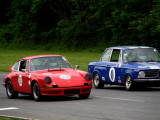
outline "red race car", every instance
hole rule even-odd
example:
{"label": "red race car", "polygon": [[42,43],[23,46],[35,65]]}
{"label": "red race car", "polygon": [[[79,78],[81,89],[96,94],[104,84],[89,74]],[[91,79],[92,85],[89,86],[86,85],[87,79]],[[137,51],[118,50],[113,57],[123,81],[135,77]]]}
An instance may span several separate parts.
{"label": "red race car", "polygon": [[92,75],[87,72],[79,70],[73,69],[69,62],[67,61],[65,57],[58,55],[39,55],[37,56],[25,57],[13,65],[14,66],[9,68],[11,72],[4,77],[3,85],[6,87],[6,91],[7,95],[9,98],[13,98],[18,97],[18,94],[21,93],[28,94],[32,94],[34,100],[37,101],[43,96],[63,96],[78,95],[80,99],[81,98],[88,98],[90,94],[92,86]]}

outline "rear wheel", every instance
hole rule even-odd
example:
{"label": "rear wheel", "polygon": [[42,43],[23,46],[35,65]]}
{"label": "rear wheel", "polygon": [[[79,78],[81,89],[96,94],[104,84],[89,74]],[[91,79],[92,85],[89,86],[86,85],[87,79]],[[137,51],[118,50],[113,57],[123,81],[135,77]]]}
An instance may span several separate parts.
{"label": "rear wheel", "polygon": [[133,90],[134,86],[134,82],[131,76],[129,75],[128,74],[125,78],[125,89],[129,91],[132,90]]}
{"label": "rear wheel", "polygon": [[80,94],[79,97],[81,99],[85,99],[89,97],[90,95],[90,93],[86,93],[88,94]]}
{"label": "rear wheel", "polygon": [[38,84],[39,83],[34,83],[32,87],[32,94],[33,98],[35,101],[39,101],[41,98],[42,97],[40,92],[40,88]]}
{"label": "rear wheel", "polygon": [[95,88],[103,88],[104,87],[104,83],[101,81],[100,80],[99,74],[97,72],[94,76],[93,80],[93,84]]}
{"label": "rear wheel", "polygon": [[18,97],[18,92],[15,92],[14,88],[13,87],[12,82],[9,80],[6,85],[6,91],[8,98],[14,98]]}

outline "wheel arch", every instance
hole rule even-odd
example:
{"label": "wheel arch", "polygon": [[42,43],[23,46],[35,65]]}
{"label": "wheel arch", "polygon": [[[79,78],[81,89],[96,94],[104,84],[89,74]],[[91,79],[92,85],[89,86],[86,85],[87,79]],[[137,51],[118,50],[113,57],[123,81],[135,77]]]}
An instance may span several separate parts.
{"label": "wheel arch", "polygon": [[35,83],[39,83],[35,80],[32,80],[31,85],[31,92],[32,90],[33,86]]}
{"label": "wheel arch", "polygon": [[126,78],[127,76],[131,76],[131,78],[133,78],[132,75],[130,73],[126,73],[124,79],[125,82],[126,80]]}
{"label": "wheel arch", "polygon": [[10,78],[6,78],[5,83],[5,88],[6,86],[8,81],[12,81],[11,80]]}
{"label": "wheel arch", "polygon": [[96,74],[100,75],[99,76],[100,81],[102,81],[101,76],[102,76],[98,70],[97,70],[93,72],[93,77],[94,79],[94,75]]}
{"label": "wheel arch", "polygon": [[131,76],[132,80],[134,77],[134,71],[130,69],[128,69],[123,72],[125,72],[124,79],[124,84],[126,80],[126,78],[128,75]]}
{"label": "wheel arch", "polygon": [[98,71],[94,71],[93,74],[93,78],[95,74],[99,74],[100,75]]}

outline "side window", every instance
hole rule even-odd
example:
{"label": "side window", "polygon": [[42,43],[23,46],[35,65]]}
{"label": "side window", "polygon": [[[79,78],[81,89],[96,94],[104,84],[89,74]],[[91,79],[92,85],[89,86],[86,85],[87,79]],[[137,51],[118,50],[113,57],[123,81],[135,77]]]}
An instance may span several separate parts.
{"label": "side window", "polygon": [[22,71],[23,72],[27,70],[27,60],[24,60],[20,62],[20,67],[19,71]]}
{"label": "side window", "polygon": [[113,50],[109,49],[103,54],[102,59],[101,61],[104,62],[109,62],[111,53],[113,52],[111,51]]}
{"label": "side window", "polygon": [[113,50],[111,60],[111,62],[118,62],[120,57],[120,50],[115,50],[117,49]]}
{"label": "side window", "polygon": [[15,71],[18,71],[19,69],[19,62],[18,62],[14,64],[12,68],[14,72]]}

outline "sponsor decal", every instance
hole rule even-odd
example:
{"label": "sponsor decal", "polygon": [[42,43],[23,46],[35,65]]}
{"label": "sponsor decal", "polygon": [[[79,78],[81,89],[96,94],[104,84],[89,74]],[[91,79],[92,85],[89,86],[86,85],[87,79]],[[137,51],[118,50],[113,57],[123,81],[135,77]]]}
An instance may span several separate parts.
{"label": "sponsor decal", "polygon": [[120,81],[120,76],[118,76],[118,83],[122,83],[121,79]]}
{"label": "sponsor decal", "polygon": [[29,86],[31,82],[30,83],[30,79],[28,82]]}
{"label": "sponsor decal", "polygon": [[122,81],[120,80],[118,80],[118,83],[122,83]]}
{"label": "sponsor decal", "polygon": [[60,75],[59,77],[62,79],[71,79],[71,76],[67,75]]}
{"label": "sponsor decal", "polygon": [[112,82],[116,81],[115,80],[115,70],[112,66],[112,68],[110,68],[109,73],[109,77]]}
{"label": "sponsor decal", "polygon": [[31,74],[29,74],[29,78],[31,78]]}
{"label": "sponsor decal", "polygon": [[105,77],[102,77],[102,80],[105,81]]}
{"label": "sponsor decal", "polygon": [[23,81],[22,80],[22,75],[19,75],[18,80],[19,86],[22,86]]}

